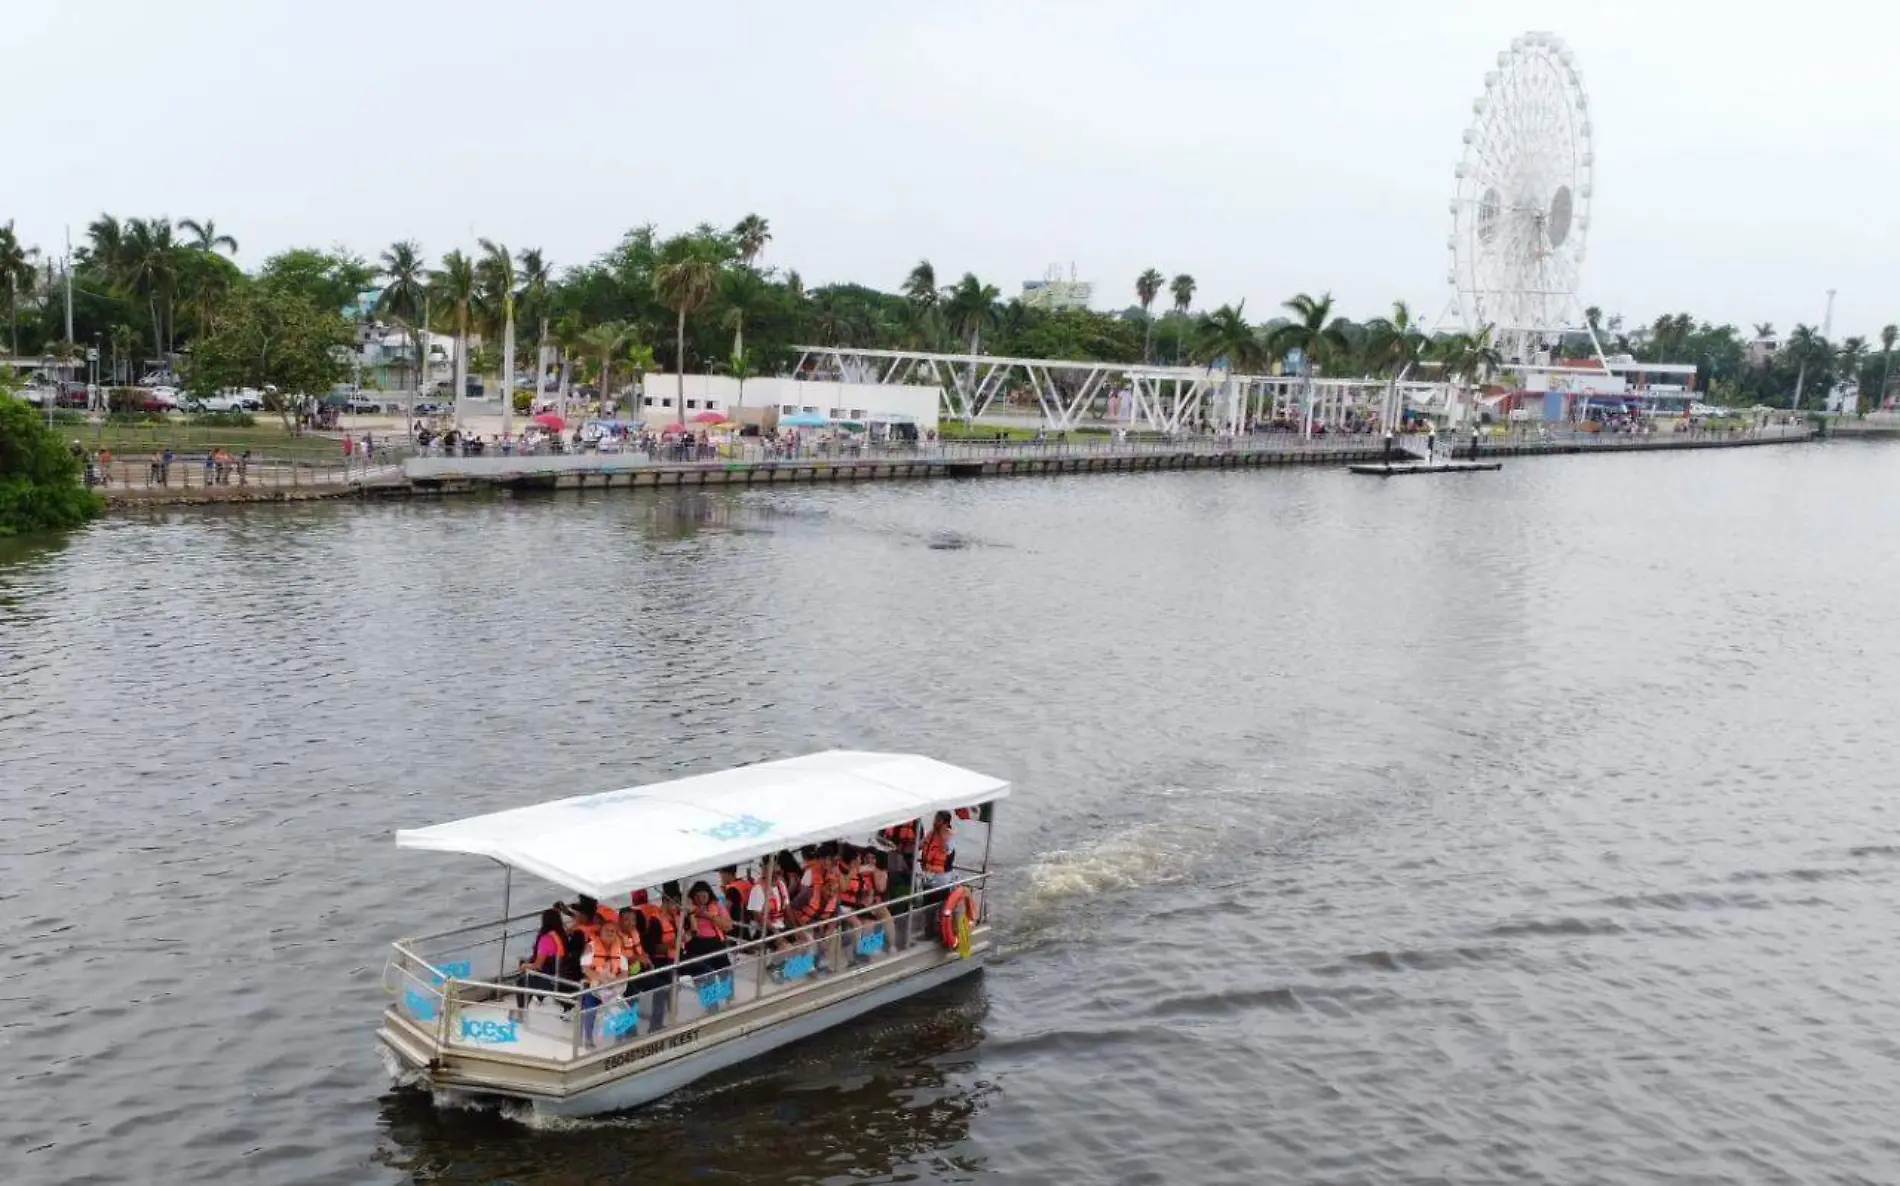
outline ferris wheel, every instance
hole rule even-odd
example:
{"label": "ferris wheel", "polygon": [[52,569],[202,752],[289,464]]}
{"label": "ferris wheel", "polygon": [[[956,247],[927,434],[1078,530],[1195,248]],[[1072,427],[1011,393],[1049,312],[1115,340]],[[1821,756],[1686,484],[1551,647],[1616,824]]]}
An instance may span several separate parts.
{"label": "ferris wheel", "polygon": [[1492,325],[1498,350],[1508,360],[1531,363],[1574,319],[1593,197],[1593,151],[1587,98],[1573,52],[1553,33],[1531,32],[1514,39],[1485,77],[1484,93],[1473,102],[1473,120],[1463,136],[1463,156],[1455,171],[1450,281],[1456,306],[1469,330]]}

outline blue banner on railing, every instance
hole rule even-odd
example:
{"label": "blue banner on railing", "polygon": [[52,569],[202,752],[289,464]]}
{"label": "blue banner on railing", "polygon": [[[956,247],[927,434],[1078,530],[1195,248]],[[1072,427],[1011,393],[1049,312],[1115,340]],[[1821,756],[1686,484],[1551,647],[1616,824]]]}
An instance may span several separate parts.
{"label": "blue banner on railing", "polygon": [[702,1007],[709,1010],[724,1002],[732,999],[734,988],[732,979],[721,976],[708,982],[702,982],[697,987],[698,998]]}
{"label": "blue banner on railing", "polygon": [[785,979],[798,979],[812,974],[815,969],[815,952],[806,952],[789,958],[784,962],[782,970]]}
{"label": "blue banner on railing", "polygon": [[472,974],[470,961],[456,961],[431,967],[431,984],[438,986],[450,979],[470,979]]}
{"label": "blue banner on railing", "polygon": [[860,934],[856,941],[855,947],[857,954],[868,957],[877,954],[885,948],[885,935],[881,928],[867,933]]}
{"label": "blue banner on railing", "polygon": [[606,1013],[603,1023],[604,1032],[611,1038],[620,1038],[636,1031],[639,1023],[638,1007],[632,1002],[625,1002]]}
{"label": "blue banner on railing", "polygon": [[415,988],[405,989],[403,1002],[406,1009],[417,1021],[432,1021],[438,1016],[439,1008],[435,998]]}

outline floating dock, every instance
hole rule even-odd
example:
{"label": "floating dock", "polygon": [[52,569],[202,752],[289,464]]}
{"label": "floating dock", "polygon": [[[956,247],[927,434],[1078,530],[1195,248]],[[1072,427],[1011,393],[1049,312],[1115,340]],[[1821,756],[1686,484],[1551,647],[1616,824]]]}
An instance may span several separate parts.
{"label": "floating dock", "polygon": [[1464,473],[1501,470],[1503,464],[1499,462],[1450,460],[1432,462],[1418,461],[1366,464],[1352,464],[1347,467],[1351,473],[1386,477],[1420,474]]}

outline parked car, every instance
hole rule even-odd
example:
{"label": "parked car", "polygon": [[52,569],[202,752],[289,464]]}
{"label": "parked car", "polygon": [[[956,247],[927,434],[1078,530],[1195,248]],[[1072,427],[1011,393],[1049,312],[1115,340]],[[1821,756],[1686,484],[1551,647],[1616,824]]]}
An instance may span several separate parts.
{"label": "parked car", "polygon": [[416,416],[428,416],[446,414],[450,409],[448,405],[437,401],[423,401],[416,403],[413,410]]}
{"label": "parked car", "polygon": [[383,405],[375,399],[361,394],[356,394],[349,397],[346,407],[347,411],[352,414],[380,414],[383,410]]}
{"label": "parked car", "polygon": [[[160,385],[152,387],[143,392],[143,398],[155,404],[157,410],[170,411],[179,409],[182,405],[181,397],[175,388]],[[155,410],[142,407],[140,410]]]}
{"label": "parked car", "polygon": [[196,411],[220,413],[241,412],[257,412],[263,409],[262,394],[249,388],[237,391],[228,391],[204,398],[189,401],[187,406]]}
{"label": "parked car", "polygon": [[19,394],[24,401],[35,406],[44,407],[50,401],[56,401],[57,396],[56,389],[48,386],[30,385],[20,389]]}

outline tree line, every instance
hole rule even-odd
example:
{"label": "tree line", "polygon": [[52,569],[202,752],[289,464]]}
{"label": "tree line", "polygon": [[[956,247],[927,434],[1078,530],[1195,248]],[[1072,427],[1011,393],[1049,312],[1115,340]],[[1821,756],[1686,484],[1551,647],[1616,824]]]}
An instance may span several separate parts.
{"label": "tree line", "polygon": [[[272,255],[248,274],[232,261],[238,242],[210,220],[104,216],[93,220],[72,257],[73,334],[65,335],[65,286],[58,259],[20,242],[10,222],[0,226],[0,297],[6,300],[6,341],[10,354],[72,358],[96,346],[104,374],[136,378],[148,365],[173,361],[192,385],[318,390],[346,376],[357,298],[375,290],[374,303],[360,313],[410,337],[412,357],[422,357],[424,330],[455,337],[457,374],[489,374],[506,365],[520,338],[564,362],[577,379],[599,382],[652,370],[756,374],[781,372],[796,360],[793,346],[804,343],[1167,365],[1213,365],[1334,375],[1446,377],[1481,383],[1502,366],[1488,334],[1430,333],[1403,303],[1360,322],[1337,313],[1329,295],[1297,294],[1257,323],[1248,319],[1245,301],[1197,311],[1195,277],[1146,268],[1130,287],[1134,302],[1119,311],[1044,308],[1004,294],[970,272],[946,283],[928,260],[920,261],[891,291],[852,282],[808,288],[796,270],[760,266],[772,233],[767,220],[753,213],[725,230],[707,224],[664,238],[651,224],[635,228],[595,259],[559,270],[538,247],[515,250],[489,239],[433,257],[414,239],[392,243],[373,260],[344,249],[295,248]],[[1808,407],[1839,382],[1858,382],[1867,399],[1887,389],[1897,329],[1887,325],[1875,345],[1858,336],[1830,343],[1812,326],[1797,326],[1779,350],[1752,348],[1774,328],[1757,324],[1753,340],[1736,329],[1676,313],[1628,330],[1593,307],[1585,315],[1607,353],[1697,365],[1698,386],[1718,402]],[[1568,334],[1557,353],[1581,361],[1595,353],[1588,333]]]}

